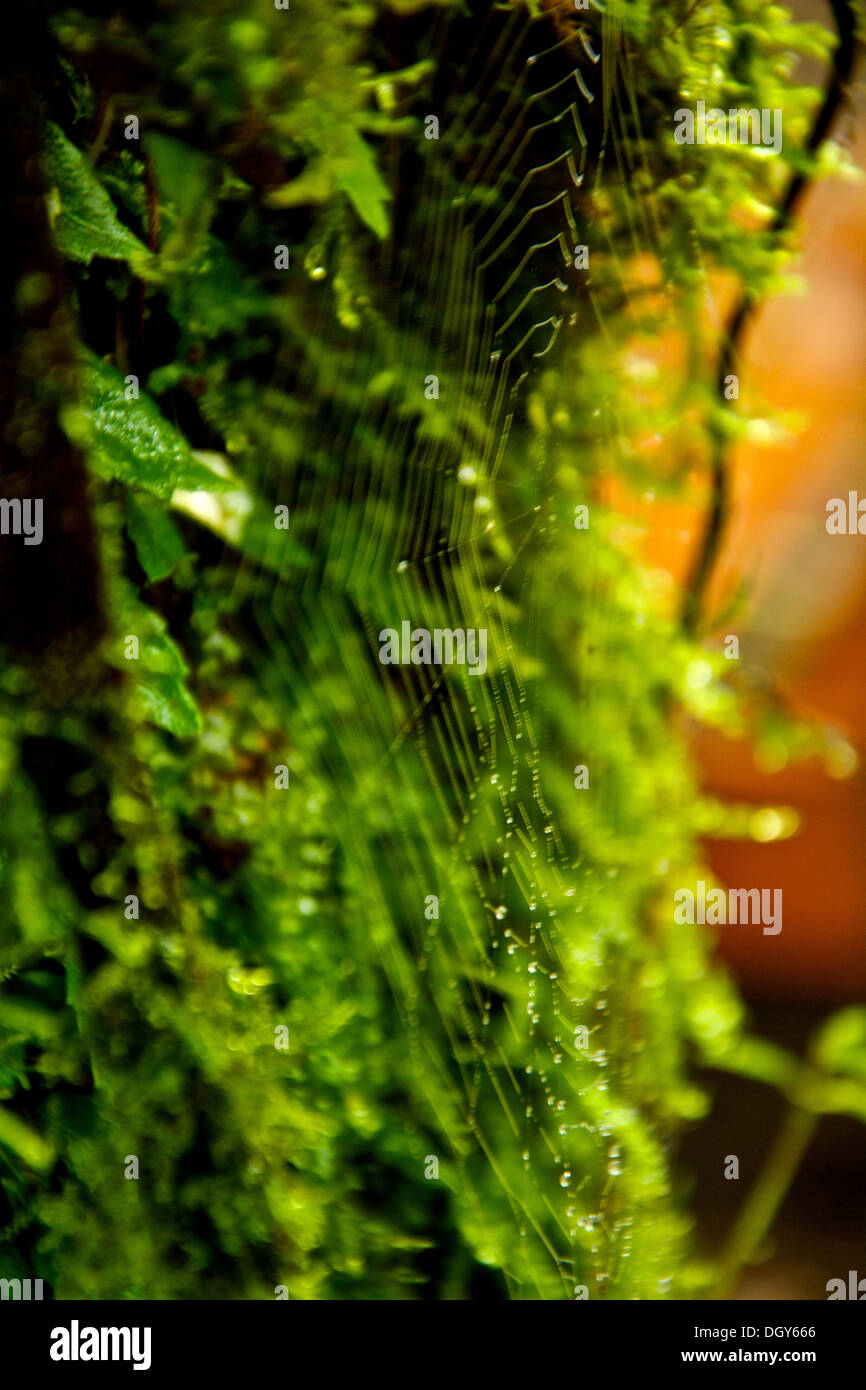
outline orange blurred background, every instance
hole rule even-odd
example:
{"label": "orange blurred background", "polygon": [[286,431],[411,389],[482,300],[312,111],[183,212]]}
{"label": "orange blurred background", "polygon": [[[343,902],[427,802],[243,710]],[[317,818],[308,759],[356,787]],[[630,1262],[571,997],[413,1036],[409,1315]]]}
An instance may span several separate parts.
{"label": "orange blurred background", "polygon": [[[857,489],[866,498],[866,183],[831,177],[812,186],[798,209],[797,238],[803,254],[794,268],[805,280],[805,294],[775,297],[760,307],[741,344],[739,409],[750,417],[798,416],[800,425],[780,440],[770,427],[763,431],[768,443],[740,443],[731,452],[731,517],[702,611],[720,612],[741,585],[746,599],[708,643],[720,647],[729,632],[739,637],[740,666],[774,691],[793,714],[840,731],[840,757],[795,763],[770,771],[750,743],[696,731],[695,748],[706,790],[728,801],[794,807],[801,822],[795,837],[771,843],[719,841],[706,844],[709,863],[725,886],[783,888],[784,926],[777,938],[736,931],[722,932],[718,948],[752,999],[833,1003],[866,999],[866,536],[828,535],[826,501]],[[642,501],[645,559],[683,582],[689,571],[704,512],[696,505]],[[861,81],[832,135],[862,170],[866,167],[866,112]],[[808,3],[794,6],[800,17],[828,23],[828,6]],[[713,319],[723,324],[731,296],[714,292]],[[822,85],[824,75],[818,64],[804,64],[800,78]],[[671,367],[678,351],[675,341],[657,347]]]}

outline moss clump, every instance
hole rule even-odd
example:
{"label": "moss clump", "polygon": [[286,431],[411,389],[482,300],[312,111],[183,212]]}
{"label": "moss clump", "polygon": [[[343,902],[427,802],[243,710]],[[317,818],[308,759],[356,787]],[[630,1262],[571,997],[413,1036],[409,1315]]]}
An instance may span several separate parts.
{"label": "moss clump", "polygon": [[[689,1215],[671,1180],[671,1140],[707,1106],[689,1073],[692,1053],[796,1092],[798,1063],[746,1039],[742,1007],[697,930],[673,922],[673,887],[701,874],[696,837],[719,812],[696,796],[678,712],[733,728],[740,714],[718,664],[680,630],[658,575],[643,570],[601,491],[611,466],[641,486],[678,487],[683,468],[640,465],[639,430],[706,440],[714,410],[710,337],[696,304],[710,267],[738,274],[760,293],[775,285],[783,253],[769,228],[740,235],[743,210],[780,196],[787,164],[674,145],[670,115],[686,93],[784,110],[794,146],[816,98],[791,83],[791,51],[826,51],[825,34],[751,0],[665,9],[635,0],[586,13],[582,34],[540,5],[298,4],[232,3],[164,4],[106,22],[100,6],[47,6],[47,25],[22,37],[19,128],[45,184],[26,201],[42,268],[21,271],[17,383],[33,422],[15,437],[22,479],[39,475],[51,539],[64,512],[66,547],[27,560],[42,592],[70,590],[50,622],[24,589],[1,680],[0,1212],[4,1272],[41,1276],[63,1298],[443,1298],[665,1298],[708,1282],[689,1260]],[[420,626],[487,629],[489,673],[379,664],[378,633],[407,619]],[[635,392],[628,346],[675,320],[689,329],[692,360],[650,392]],[[657,294],[636,292],[639,265],[655,267]],[[45,300],[24,291],[43,274]],[[592,273],[575,269],[585,243]]]}

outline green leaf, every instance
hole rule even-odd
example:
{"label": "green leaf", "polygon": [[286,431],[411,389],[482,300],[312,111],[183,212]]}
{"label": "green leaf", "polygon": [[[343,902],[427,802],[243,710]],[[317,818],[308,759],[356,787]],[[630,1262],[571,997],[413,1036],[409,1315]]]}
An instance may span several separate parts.
{"label": "green leaf", "polygon": [[852,1007],[837,1011],[827,1020],[818,1033],[813,1050],[816,1063],[826,1072],[855,1076],[866,1083],[866,1008]]}
{"label": "green leaf", "polygon": [[9,1111],[0,1106],[0,1144],[14,1153],[24,1162],[34,1169],[44,1169],[50,1166],[54,1157],[52,1148],[43,1138]]}
{"label": "green leaf", "polygon": [[136,550],[139,561],[150,581],[155,582],[168,576],[186,552],[181,536],[171,517],[157,501],[144,495],[132,494],[129,498],[127,513],[127,528]]}
{"label": "green leaf", "polygon": [[249,318],[268,315],[269,306],[267,298],[219,240],[208,232],[216,205],[217,167],[207,155],[162,132],[151,132],[146,139],[146,148],[152,160],[164,235],[159,254],[159,269],[174,317],[189,335],[214,337],[224,332],[238,333]]}
{"label": "green leaf", "polygon": [[379,171],[373,151],[368,143],[353,129],[346,137],[346,144],[335,173],[335,185],[347,194],[361,218],[381,240],[387,235],[389,222],[386,204],[391,194]]}
{"label": "green leaf", "polygon": [[161,132],[153,131],[146,138],[146,149],[152,161],[163,223],[167,233],[160,252],[161,268],[169,273],[187,263],[198,251],[206,235],[215,205],[215,174],[213,161],[205,155],[180,141]]}
{"label": "green leaf", "polygon": [[[122,581],[119,587],[122,600],[116,629],[121,636],[114,663],[135,685],[148,719],[155,724],[180,738],[195,737],[202,729],[202,720],[197,706],[187,687],[188,667],[183,655],[167,630],[165,621],[159,613],[140,601],[136,591],[130,583]],[[138,640],[138,655],[134,658],[127,655],[126,644],[131,636]]]}
{"label": "green leaf", "polygon": [[140,674],[139,692],[150,718],[160,727],[180,738],[193,737],[200,732],[202,725],[200,713],[186,686],[187,666],[177,646],[161,626],[161,621],[156,614],[144,609],[153,628],[140,639]]}
{"label": "green leaf", "polygon": [[194,701],[183,683],[175,678],[164,675],[155,675],[139,685],[139,692],[150,719],[160,727],[180,738],[188,738],[196,736],[202,728],[201,716]]}
{"label": "green leaf", "polygon": [[55,124],[49,122],[45,129],[43,148],[44,167],[49,185],[48,205],[54,240],[61,253],[73,260],[89,264],[95,256],[131,262],[139,275],[144,272],[153,259],[145,245],[118,220],[114,205],[86,159]]}
{"label": "green leaf", "polygon": [[162,415],[153,401],[143,393],[136,399],[126,400],[127,384],[118,370],[87,352],[83,356],[81,397],[78,408],[87,428],[87,441],[90,463],[96,473],[109,480],[116,479],[167,499],[175,489],[224,491],[231,485],[198,461],[184,438]]}
{"label": "green leaf", "polygon": [[830,1114],[845,1114],[866,1124],[866,1087],[858,1081],[834,1079],[830,1079],[820,1085],[810,1100],[811,1108],[819,1113]]}
{"label": "green leaf", "polygon": [[6,997],[0,997],[0,1028],[44,1041],[55,1037],[61,1029],[61,1019],[56,1011],[37,1002]]}

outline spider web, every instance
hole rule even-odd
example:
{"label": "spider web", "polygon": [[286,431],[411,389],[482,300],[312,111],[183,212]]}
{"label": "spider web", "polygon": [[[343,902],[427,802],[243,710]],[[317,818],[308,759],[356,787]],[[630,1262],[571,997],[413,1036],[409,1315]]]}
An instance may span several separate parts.
{"label": "spider web", "polygon": [[[623,248],[591,211],[608,178],[628,187],[643,159],[640,141],[618,138],[626,122],[640,129],[633,82],[614,9],[577,11],[566,1],[533,15],[522,5],[480,7],[436,22],[434,77],[414,111],[439,117],[440,139],[410,143],[393,165],[395,231],[375,268],[379,297],[338,328],[322,296],[286,320],[294,351],[276,365],[264,415],[285,392],[303,429],[303,458],[263,457],[261,486],[292,511],[291,547],[273,539],[267,568],[247,568],[241,586],[260,634],[259,681],[285,716],[293,815],[303,803],[306,770],[316,766],[333,792],[329,812],[340,853],[340,911],[357,922],[393,998],[405,1072],[392,1082],[417,1121],[417,1163],[436,1155],[463,1236],[481,1262],[503,1270],[514,1297],[663,1297],[680,1229],[669,1212],[664,1132],[652,1111],[667,1061],[653,1078],[651,1029],[632,983],[654,958],[635,930],[654,868],[634,865],[628,836],[655,809],[659,855],[675,836],[674,798],[656,787],[646,800],[629,792],[628,770],[660,731],[640,726],[645,690],[597,616],[618,606],[632,628],[637,601],[621,594],[611,556],[576,533],[555,484],[564,451],[608,444],[616,431],[600,400],[587,437],[580,419],[558,444],[550,419],[579,362],[575,347],[608,331],[591,273],[575,267],[576,248],[587,243],[615,277]],[[488,630],[488,674],[473,677],[464,666],[381,665],[378,632],[406,621],[414,627]],[[655,243],[651,212],[635,197],[628,251]],[[603,748],[612,736],[622,743],[622,763],[602,785]],[[353,281],[351,259],[324,265],[338,293]],[[573,765],[590,766],[591,789],[574,789]],[[431,894],[439,916],[424,915]]]}

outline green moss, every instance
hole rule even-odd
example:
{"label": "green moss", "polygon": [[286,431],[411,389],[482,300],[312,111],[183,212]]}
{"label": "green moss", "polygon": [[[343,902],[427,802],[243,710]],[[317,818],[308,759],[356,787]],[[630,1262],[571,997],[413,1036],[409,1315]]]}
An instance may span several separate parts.
{"label": "green moss", "polygon": [[[696,15],[625,0],[588,20],[604,64],[579,59],[599,93],[586,121],[578,239],[593,242],[592,277],[569,291],[575,321],[521,384],[489,373],[494,340],[520,356],[523,303],[542,321],[546,276],[507,237],[529,205],[524,158],[494,119],[510,70],[474,67],[465,36],[482,23],[513,27],[516,54],[557,38],[537,7],[297,4],[288,12],[233,2],[171,6],[108,29],[84,8],[58,8],[53,30],[68,84],[48,137],[49,208],[85,355],[63,417],[73,444],[87,453],[106,634],[81,681],[65,686],[75,648],[13,658],[0,678],[3,794],[0,948],[0,1165],[8,1255],[67,1298],[273,1298],[276,1285],[308,1298],[574,1297],[665,1298],[710,1278],[690,1265],[690,1215],[671,1178],[671,1143],[708,1105],[691,1078],[692,1054],[795,1092],[799,1065],[744,1037],[744,1010],[696,930],[672,922],[672,886],[700,874],[697,836],[714,809],[698,798],[677,711],[732,729],[742,716],[717,663],[675,624],[658,575],[645,571],[595,487],[612,465],[639,486],[680,487],[681,469],[648,467],[623,447],[638,427],[662,434],[695,407],[699,441],[715,408],[696,296],[710,268],[735,271],[760,293],[774,285],[780,254],[771,233],[739,234],[741,209],[779,198],[786,165],[672,144],[670,115],[686,92],[785,109],[794,134],[803,129],[815,97],[790,83],[786,54],[824,49],[824,32],[747,0],[714,0]],[[492,654],[487,678],[380,666],[377,633],[407,617],[430,626],[486,626]],[[674,316],[689,329],[697,366],[641,400],[622,358],[635,336],[656,334]],[[822,1044],[844,1056],[845,1108],[862,1104],[861,1039],[852,1025]],[[654,257],[666,289],[662,306],[630,295],[627,266],[638,251]],[[513,122],[557,114],[549,93],[527,84]],[[505,240],[498,282],[479,268],[486,231]],[[440,141],[424,139],[427,113],[440,113]],[[139,115],[141,143],[124,138],[126,114]],[[575,790],[573,768],[590,768],[590,791]],[[773,737],[813,747],[781,722]],[[580,504],[590,504],[589,529],[572,524]]]}

